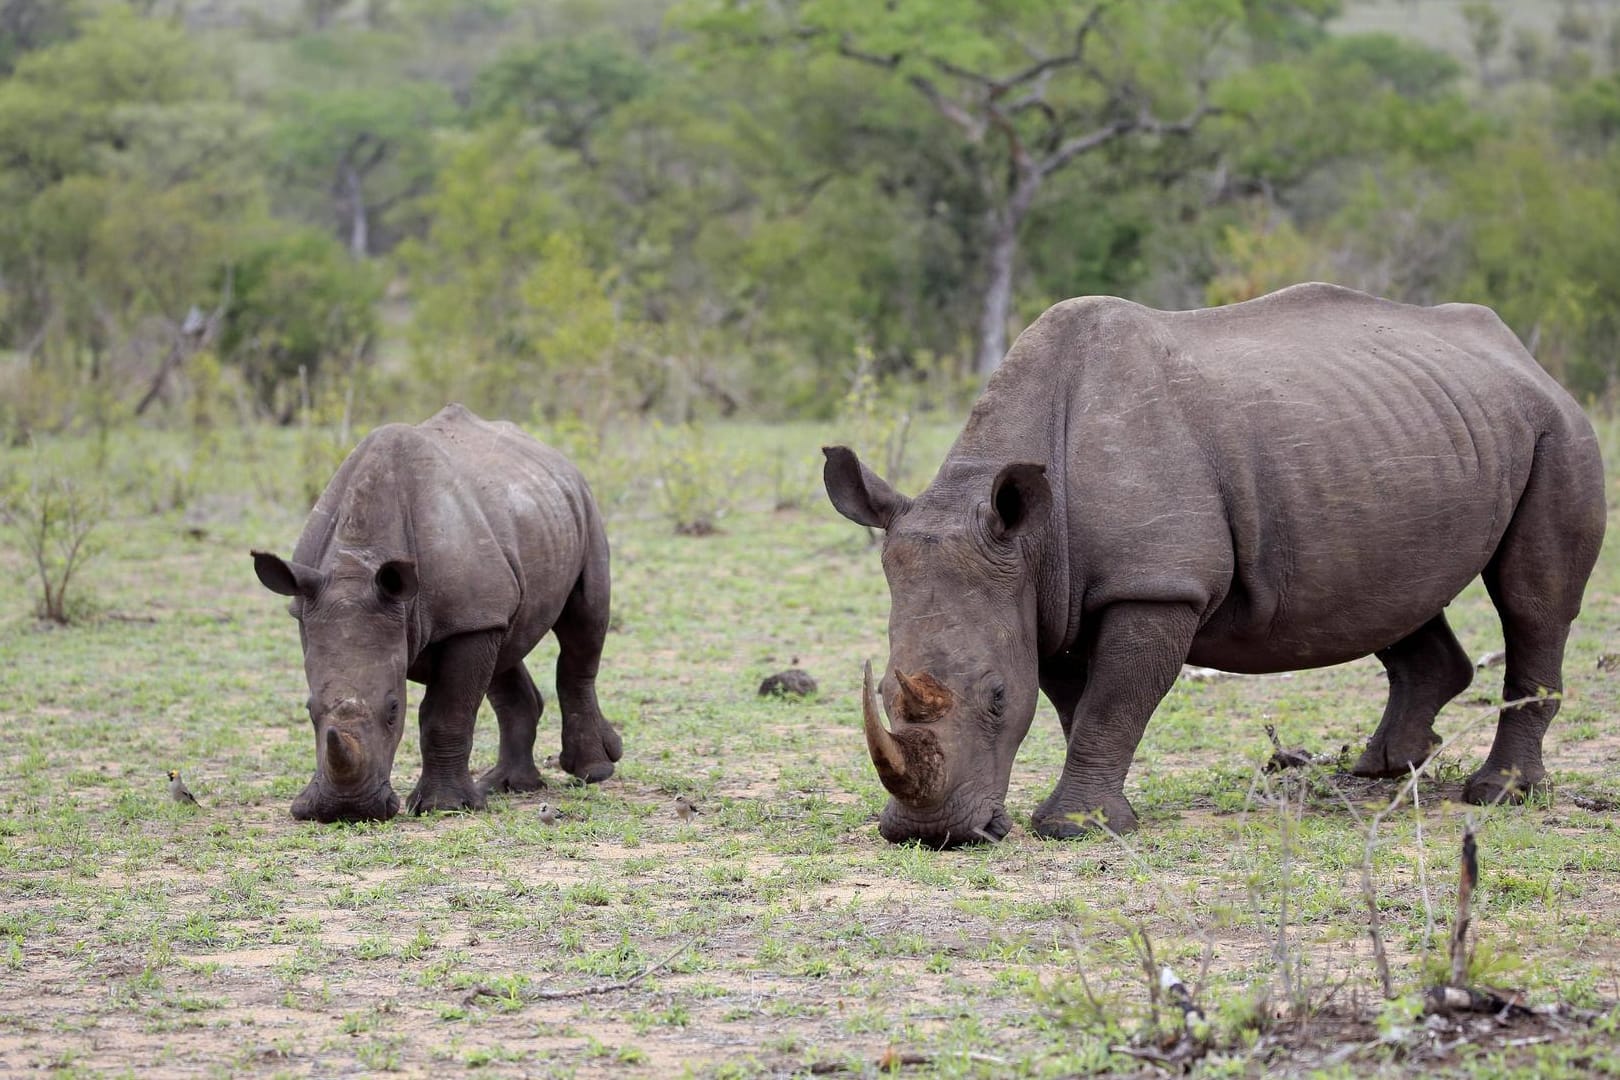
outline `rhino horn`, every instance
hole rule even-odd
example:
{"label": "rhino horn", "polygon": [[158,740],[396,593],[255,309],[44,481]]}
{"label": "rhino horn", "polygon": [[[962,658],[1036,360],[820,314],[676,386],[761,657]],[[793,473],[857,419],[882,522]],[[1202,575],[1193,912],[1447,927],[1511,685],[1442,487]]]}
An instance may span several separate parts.
{"label": "rhino horn", "polygon": [[342,779],[350,776],[359,770],[361,763],[360,746],[353,736],[334,728],[328,728],[326,734],[326,764],[329,775],[334,779]]}
{"label": "rhino horn", "polygon": [[937,769],[916,767],[922,764],[912,762],[907,744],[886,728],[880,717],[877,699],[873,688],[871,665],[869,661],[865,667],[863,691],[864,726],[869,752],[884,787],[897,797],[909,801],[925,801],[935,796]]}
{"label": "rhino horn", "polygon": [[908,676],[896,668],[893,673],[900,688],[900,712],[907,720],[920,723],[932,722],[948,711],[953,700],[951,692],[931,676],[925,673]]}

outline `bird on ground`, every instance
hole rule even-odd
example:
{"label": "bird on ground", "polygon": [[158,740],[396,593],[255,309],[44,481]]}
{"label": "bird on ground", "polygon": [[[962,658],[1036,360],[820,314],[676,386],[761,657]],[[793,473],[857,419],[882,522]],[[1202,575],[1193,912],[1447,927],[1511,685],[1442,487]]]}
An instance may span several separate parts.
{"label": "bird on ground", "polygon": [[674,803],[674,811],[681,821],[690,823],[691,817],[703,813],[694,801],[684,794],[678,794]]}
{"label": "bird on ground", "polygon": [[545,825],[554,826],[563,815],[562,811],[546,802],[541,802],[538,807],[537,812],[538,819]]}
{"label": "bird on ground", "polygon": [[556,754],[546,755],[542,762],[542,767],[548,769],[555,769],[559,768],[559,756]]}
{"label": "bird on ground", "polygon": [[169,790],[172,800],[177,803],[201,807],[184,782],[178,769],[169,769],[167,774],[170,781]]}

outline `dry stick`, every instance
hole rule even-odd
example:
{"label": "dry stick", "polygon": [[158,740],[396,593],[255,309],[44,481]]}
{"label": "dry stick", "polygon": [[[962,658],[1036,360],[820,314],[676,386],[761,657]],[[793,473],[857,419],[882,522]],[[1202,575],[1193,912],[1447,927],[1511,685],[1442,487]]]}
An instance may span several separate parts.
{"label": "dry stick", "polygon": [[[1102,1005],[1093,992],[1085,972],[1084,962],[1077,964],[1076,971],[1084,993],[1096,1019],[1103,1020],[1107,1017]],[[1081,958],[1083,947],[1078,934],[1073,927],[1069,927],[1071,942],[1076,958]]]}
{"label": "dry stick", "polygon": [[[612,983],[558,990],[539,989],[520,995],[522,999],[530,1001],[567,999],[608,993],[629,989],[668,964],[691,947],[692,942],[687,942],[638,974],[628,979]],[[498,998],[504,996],[485,985],[481,984],[474,987],[464,1000],[470,1005],[480,997]]]}
{"label": "dry stick", "polygon": [[1416,835],[1419,881],[1425,915],[1425,929],[1422,947],[1422,951],[1426,953],[1432,942],[1435,926],[1433,908],[1427,884],[1422,817],[1418,785],[1414,782],[1411,787]]}
{"label": "dry stick", "polygon": [[1291,819],[1292,804],[1287,782],[1281,784],[1279,831],[1282,860],[1279,901],[1278,931],[1274,954],[1282,969],[1284,980],[1284,990],[1292,1007],[1304,996],[1304,988],[1299,986],[1297,998],[1290,957],[1288,937],[1288,904],[1292,876],[1293,846],[1289,827]]}
{"label": "dry stick", "polygon": [[1377,839],[1377,831],[1382,815],[1375,817],[1368,831],[1360,877],[1363,896],[1369,911],[1369,933],[1372,942],[1376,967],[1380,978],[1381,990],[1386,1000],[1393,1000],[1395,996],[1391,974],[1381,928],[1381,918],[1372,881],[1372,865]]}
{"label": "dry stick", "polygon": [[1458,888],[1457,912],[1452,931],[1450,947],[1451,972],[1450,985],[1461,988],[1467,970],[1468,954],[1466,940],[1471,918],[1470,913],[1471,895],[1478,875],[1477,852],[1474,823],[1471,814],[1466,819],[1462,842],[1462,857]]}
{"label": "dry stick", "polygon": [[[1393,987],[1382,937],[1376,894],[1372,886],[1372,862],[1377,842],[1377,830],[1383,819],[1401,805],[1409,793],[1416,790],[1419,777],[1437,757],[1483,720],[1506,711],[1542,701],[1553,700],[1555,696],[1542,694],[1514,700],[1480,710],[1476,716],[1447,738],[1438,743],[1420,765],[1411,769],[1408,778],[1387,805],[1372,818],[1368,830],[1361,875],[1362,892],[1369,911],[1369,929],[1382,986],[1386,999],[1394,998]],[[1336,784],[1332,784],[1333,789],[1358,823],[1364,820],[1359,810]],[[1504,787],[1497,800],[1507,795],[1509,788]]]}

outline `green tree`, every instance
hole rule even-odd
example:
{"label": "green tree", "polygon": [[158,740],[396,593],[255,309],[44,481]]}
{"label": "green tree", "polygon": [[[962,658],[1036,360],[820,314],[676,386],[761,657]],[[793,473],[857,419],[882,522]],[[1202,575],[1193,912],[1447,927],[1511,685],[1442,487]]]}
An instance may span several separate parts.
{"label": "green tree", "polygon": [[1493,82],[1489,68],[1491,60],[1502,46],[1504,35],[1504,16],[1493,0],[1467,0],[1460,9],[1468,28],[1469,42],[1474,53],[1481,81],[1487,87]]}
{"label": "green tree", "polygon": [[405,81],[355,87],[326,87],[292,92],[285,100],[272,138],[285,185],[318,203],[325,200],[331,220],[353,256],[364,257],[377,251],[376,224],[379,216],[426,190],[431,181],[433,129],[455,112],[447,89],[431,83]]}
{"label": "green tree", "polygon": [[115,6],[83,24],[79,36],[28,53],[0,89],[0,187],[15,210],[0,227],[0,279],[5,289],[5,337],[60,377],[99,380],[113,367],[160,388],[177,362],[182,327],[191,308],[211,304],[211,282],[230,259],[231,236],[263,206],[256,171],[246,163],[255,156],[253,130],[242,109],[231,102],[224,72],[174,25],[138,18]]}
{"label": "green tree", "polygon": [[352,373],[375,337],[384,276],[378,268],[353,262],[341,244],[322,230],[309,228],[275,229],[247,246],[232,268],[219,345],[221,355],[238,366],[261,408],[285,421],[290,420],[296,401],[286,390],[303,372],[312,380],[326,371],[328,360],[337,358],[345,371]]}
{"label": "green tree", "polygon": [[886,73],[955,129],[961,163],[983,195],[979,234],[984,250],[974,352],[975,371],[992,371],[1003,355],[1025,222],[1054,177],[1087,155],[1114,153],[1131,143],[1149,146],[1189,136],[1216,110],[1210,94],[1232,42],[1245,29],[1273,38],[1301,12],[1321,17],[1335,9],[1335,4],[1249,4],[1211,0],[1157,0],[1136,4],[947,0],[925,3],[879,5],[830,0],[775,4],[746,2],[700,5],[693,22],[714,41],[747,58],[765,48],[831,55]]}
{"label": "green tree", "polygon": [[500,123],[450,142],[436,185],[424,200],[431,225],[424,237],[404,243],[398,253],[408,276],[414,308],[412,339],[417,377],[436,400],[460,399],[507,414],[535,408],[549,415],[579,411],[597,420],[623,397],[621,366],[633,356],[630,322],[620,315],[611,293],[612,274],[592,266],[567,210],[552,193],[558,163],[548,145]]}
{"label": "green tree", "polygon": [[575,151],[588,163],[594,163],[590,145],[593,135],[615,109],[639,96],[650,82],[647,64],[614,35],[599,32],[576,38],[548,38],[536,44],[512,48],[477,75],[473,88],[473,115],[484,122],[509,116],[542,131],[553,146]]}
{"label": "green tree", "polygon": [[84,0],[0,0],[0,75],[10,75],[22,55],[69,38],[75,33],[85,13]]}

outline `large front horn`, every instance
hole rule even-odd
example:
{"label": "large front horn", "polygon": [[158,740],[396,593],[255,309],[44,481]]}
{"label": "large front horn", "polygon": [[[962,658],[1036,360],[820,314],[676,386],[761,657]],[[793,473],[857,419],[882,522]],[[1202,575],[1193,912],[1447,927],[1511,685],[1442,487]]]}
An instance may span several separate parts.
{"label": "large front horn", "polygon": [[911,728],[898,734],[888,731],[880,718],[878,702],[873,687],[870,661],[865,666],[863,693],[864,728],[870,754],[884,787],[897,798],[908,802],[922,803],[937,799],[944,780],[943,759],[934,732]]}
{"label": "large front horn", "polygon": [[865,665],[863,695],[864,728],[870,755],[886,788],[894,791],[897,785],[904,786],[907,771],[904,751],[899,742],[884,726],[878,712],[878,705],[872,682],[872,665],[868,660]]}

